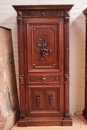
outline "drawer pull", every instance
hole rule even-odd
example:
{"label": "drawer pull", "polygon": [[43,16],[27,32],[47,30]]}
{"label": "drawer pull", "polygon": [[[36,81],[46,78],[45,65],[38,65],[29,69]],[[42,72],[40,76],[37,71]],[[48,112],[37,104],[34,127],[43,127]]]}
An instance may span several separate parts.
{"label": "drawer pull", "polygon": [[36,94],[36,100],[37,106],[40,106],[40,94]]}
{"label": "drawer pull", "polygon": [[47,95],[49,96],[49,103],[51,107],[53,103],[53,95],[51,94]]}

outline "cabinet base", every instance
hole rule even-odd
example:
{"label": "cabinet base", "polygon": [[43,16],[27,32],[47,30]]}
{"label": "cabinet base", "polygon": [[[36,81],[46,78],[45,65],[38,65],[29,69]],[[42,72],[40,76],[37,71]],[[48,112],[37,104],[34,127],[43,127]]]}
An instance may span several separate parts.
{"label": "cabinet base", "polygon": [[52,118],[48,117],[34,117],[30,118],[20,119],[17,124],[19,127],[35,126],[72,126],[72,120],[69,116],[69,118],[65,118],[61,117],[60,118],[56,117],[50,117]]}
{"label": "cabinet base", "polygon": [[83,114],[83,116],[87,122],[87,109],[84,109]]}

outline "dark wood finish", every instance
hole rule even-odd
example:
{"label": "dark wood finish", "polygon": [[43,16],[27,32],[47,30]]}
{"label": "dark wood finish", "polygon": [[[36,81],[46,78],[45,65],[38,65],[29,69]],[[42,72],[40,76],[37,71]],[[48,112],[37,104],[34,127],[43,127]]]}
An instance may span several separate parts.
{"label": "dark wood finish", "polygon": [[87,7],[83,12],[86,18],[86,22],[85,29],[86,30],[85,35],[86,33],[85,37],[86,41],[85,46],[85,107],[83,111],[83,115],[86,120],[87,120]]}
{"label": "dark wood finish", "polygon": [[19,63],[19,77],[20,99],[20,118],[18,122],[18,126],[38,126],[47,125],[45,126],[52,125],[60,125],[64,126],[68,125],[72,125],[72,121],[70,116],[69,113],[69,11],[72,7],[74,5],[33,5],[31,6],[13,6],[17,12],[18,35],[18,41]]}

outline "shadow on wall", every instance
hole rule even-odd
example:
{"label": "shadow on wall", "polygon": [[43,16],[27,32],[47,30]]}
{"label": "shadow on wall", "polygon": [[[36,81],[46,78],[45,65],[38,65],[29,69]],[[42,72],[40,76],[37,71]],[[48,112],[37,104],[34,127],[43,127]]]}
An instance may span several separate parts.
{"label": "shadow on wall", "polygon": [[70,95],[70,110],[72,111],[72,115],[73,114],[78,112],[80,114],[81,114],[84,108],[84,102],[85,92],[84,88],[85,78],[85,18],[83,14],[84,13],[80,14],[76,19],[72,19],[71,17],[70,34],[70,92],[71,90]]}

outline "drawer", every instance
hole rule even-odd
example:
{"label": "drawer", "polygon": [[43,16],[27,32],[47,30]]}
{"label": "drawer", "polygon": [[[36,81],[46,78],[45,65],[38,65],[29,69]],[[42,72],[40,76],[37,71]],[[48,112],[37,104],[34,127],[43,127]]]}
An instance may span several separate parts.
{"label": "drawer", "polygon": [[60,83],[61,82],[61,78],[60,74],[55,73],[57,74],[53,73],[38,73],[40,74],[32,73],[34,74],[30,73],[28,76],[28,84],[41,84],[45,83],[43,84],[54,83],[52,84],[56,83]]}

